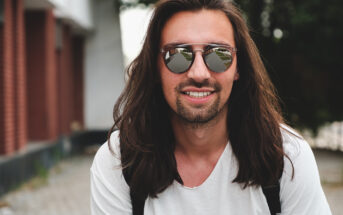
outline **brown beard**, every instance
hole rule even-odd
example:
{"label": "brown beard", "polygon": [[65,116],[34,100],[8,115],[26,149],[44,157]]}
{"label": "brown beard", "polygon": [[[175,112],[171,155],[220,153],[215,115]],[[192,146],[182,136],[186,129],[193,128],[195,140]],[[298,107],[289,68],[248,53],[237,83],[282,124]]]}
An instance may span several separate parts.
{"label": "brown beard", "polygon": [[217,97],[213,104],[206,108],[202,105],[192,107],[199,113],[194,113],[194,111],[184,105],[181,101],[180,96],[182,93],[182,89],[186,87],[190,86],[198,88],[205,87],[209,87],[214,89],[214,93],[218,93],[222,88],[218,83],[211,83],[207,80],[201,83],[195,81],[190,78],[188,81],[180,83],[175,89],[175,90],[178,95],[176,100],[176,104],[177,108],[176,113],[183,121],[190,125],[198,127],[208,123],[217,117],[223,107],[219,107],[220,101],[220,96]]}
{"label": "brown beard", "polygon": [[197,127],[202,126],[208,123],[216,118],[220,112],[222,108],[219,107],[220,99],[220,97],[217,97],[217,98],[211,106],[205,110],[201,107],[193,107],[199,111],[199,110],[202,112],[196,114],[191,110],[183,105],[181,101],[179,96],[178,95],[176,103],[177,107],[177,111],[176,114],[188,124],[192,124],[192,127]]}

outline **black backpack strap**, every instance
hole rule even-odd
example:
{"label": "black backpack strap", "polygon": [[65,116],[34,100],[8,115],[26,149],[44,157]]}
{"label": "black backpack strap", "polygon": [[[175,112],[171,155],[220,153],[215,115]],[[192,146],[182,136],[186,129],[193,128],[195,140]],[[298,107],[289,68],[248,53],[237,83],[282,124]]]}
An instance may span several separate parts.
{"label": "black backpack strap", "polygon": [[140,198],[132,193],[131,191],[130,194],[132,206],[132,214],[135,215],[144,215],[144,209],[145,201],[147,197],[147,196],[144,198],[145,197],[141,198]]}
{"label": "black backpack strap", "polygon": [[[145,200],[146,200],[148,196],[147,194],[142,196],[138,196],[135,192],[134,193],[130,187],[130,195],[132,207],[132,214],[135,215],[144,215],[144,210]],[[130,184],[129,182],[131,177],[130,172],[127,170],[123,170],[123,175],[125,180],[128,185]]]}
{"label": "black backpack strap", "polygon": [[279,181],[277,184],[268,186],[262,186],[262,189],[267,201],[271,215],[275,215],[277,213],[281,213],[281,205],[279,193],[280,193],[280,186]]}

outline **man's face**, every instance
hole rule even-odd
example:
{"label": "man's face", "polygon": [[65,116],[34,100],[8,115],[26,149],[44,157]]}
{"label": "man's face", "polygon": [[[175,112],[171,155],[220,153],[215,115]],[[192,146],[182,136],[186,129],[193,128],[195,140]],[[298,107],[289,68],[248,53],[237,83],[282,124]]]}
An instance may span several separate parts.
{"label": "man's face", "polygon": [[[166,66],[163,61],[163,56],[161,53],[158,58],[158,68],[160,73],[162,89],[166,100],[172,110],[172,114],[185,120],[191,123],[206,123],[214,119],[221,113],[226,114],[221,116],[226,116],[227,112],[227,102],[231,93],[233,82],[239,78],[236,69],[237,59],[234,57],[232,64],[225,72],[217,73],[210,71],[206,66],[202,57],[202,52],[197,51],[191,68],[186,72],[179,74],[172,73]],[[194,12],[180,12],[173,15],[167,22],[162,31],[160,48],[168,44],[175,43],[184,44],[182,43],[201,44],[207,43],[226,44],[235,47],[233,29],[231,23],[223,12],[215,10],[202,10]],[[194,45],[192,49],[202,49],[204,45]]]}

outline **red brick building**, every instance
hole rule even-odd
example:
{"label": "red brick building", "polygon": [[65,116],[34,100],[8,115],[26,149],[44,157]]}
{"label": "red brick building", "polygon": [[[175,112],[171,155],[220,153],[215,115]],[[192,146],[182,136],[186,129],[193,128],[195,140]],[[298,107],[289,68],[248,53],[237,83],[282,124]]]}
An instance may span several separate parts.
{"label": "red brick building", "polygon": [[77,33],[73,25],[55,15],[53,6],[49,5],[42,7],[26,8],[23,0],[0,0],[0,154],[8,155],[23,148],[28,141],[45,140],[53,140],[62,135],[67,135],[71,133],[72,127],[80,129],[84,126],[83,111],[84,105],[83,96],[84,86],[83,82],[84,72],[84,52],[85,34]]}

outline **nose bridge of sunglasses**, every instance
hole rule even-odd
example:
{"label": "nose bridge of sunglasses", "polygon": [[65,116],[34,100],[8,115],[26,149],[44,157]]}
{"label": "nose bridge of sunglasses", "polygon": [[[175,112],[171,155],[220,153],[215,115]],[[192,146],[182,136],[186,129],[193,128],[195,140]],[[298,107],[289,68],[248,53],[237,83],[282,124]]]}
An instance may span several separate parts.
{"label": "nose bridge of sunglasses", "polygon": [[197,49],[193,49],[193,51],[194,53],[199,52],[203,53],[204,51],[204,49],[203,48],[199,48]]}

